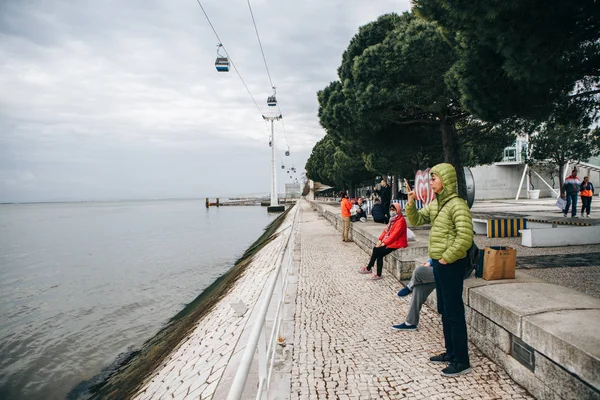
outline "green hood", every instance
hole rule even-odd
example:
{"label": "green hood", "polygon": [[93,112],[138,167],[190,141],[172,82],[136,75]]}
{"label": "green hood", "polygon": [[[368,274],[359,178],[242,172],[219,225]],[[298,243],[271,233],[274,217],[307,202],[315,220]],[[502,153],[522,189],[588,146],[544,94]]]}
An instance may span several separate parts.
{"label": "green hood", "polygon": [[431,224],[429,239],[429,256],[434,260],[444,259],[447,263],[451,264],[464,258],[473,241],[473,234],[472,217],[466,201],[458,198],[457,189],[457,174],[455,169],[451,164],[443,163],[433,167],[430,172],[441,179],[443,187],[442,192],[436,195],[436,200],[424,206],[421,210],[417,210],[415,203],[406,207],[407,216],[411,224],[416,225]]}
{"label": "green hood", "polygon": [[457,196],[457,178],[456,171],[453,165],[446,163],[436,164],[432,169],[431,167],[430,173],[437,175],[441,179],[443,186],[442,192],[436,195],[436,197],[440,206],[447,202],[450,199]]}

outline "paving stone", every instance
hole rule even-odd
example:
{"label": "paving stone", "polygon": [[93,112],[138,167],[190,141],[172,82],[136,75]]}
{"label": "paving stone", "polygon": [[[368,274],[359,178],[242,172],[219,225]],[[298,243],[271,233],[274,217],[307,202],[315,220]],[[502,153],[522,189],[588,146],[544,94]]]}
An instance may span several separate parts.
{"label": "paving stone", "polygon": [[396,296],[400,283],[384,270],[384,280],[372,281],[356,271],[368,262],[368,255],[355,245],[341,242],[339,233],[305,203],[300,202],[301,216],[299,228],[300,244],[300,261],[297,273],[298,277],[293,351],[291,371],[301,371],[301,374],[291,373],[292,399],[323,398],[325,393],[329,398],[370,399],[395,399],[402,398],[425,399],[498,399],[513,398],[532,399],[525,390],[511,380],[505,372],[471,345],[469,349],[473,371],[469,374],[451,378],[443,377],[439,371],[444,367],[427,361],[430,356],[444,351],[440,316],[424,306],[419,327],[417,332],[392,331],[391,325],[403,321],[408,311],[411,297],[400,298]]}
{"label": "paving stone", "polygon": [[[253,260],[236,283],[218,304],[200,320],[191,332],[165,359],[133,398],[147,400],[183,398],[196,399],[211,399],[233,353],[253,308],[258,300],[265,283],[268,279],[289,235],[292,218],[287,218],[277,230],[281,233],[254,256]],[[237,317],[230,304],[242,301],[250,308],[243,316]]]}

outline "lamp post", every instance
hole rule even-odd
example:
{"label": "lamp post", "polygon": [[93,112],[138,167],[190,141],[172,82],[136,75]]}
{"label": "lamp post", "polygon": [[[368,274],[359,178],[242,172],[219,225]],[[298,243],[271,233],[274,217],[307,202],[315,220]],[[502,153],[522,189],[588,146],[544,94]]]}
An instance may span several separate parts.
{"label": "lamp post", "polygon": [[271,125],[271,167],[271,190],[270,194],[271,198],[270,206],[266,207],[268,212],[283,212],[285,208],[283,205],[279,205],[278,202],[277,184],[276,175],[277,173],[275,161],[275,146],[274,125],[274,121],[282,119],[282,115],[280,114],[275,116],[267,116],[263,115],[263,119],[270,121]]}

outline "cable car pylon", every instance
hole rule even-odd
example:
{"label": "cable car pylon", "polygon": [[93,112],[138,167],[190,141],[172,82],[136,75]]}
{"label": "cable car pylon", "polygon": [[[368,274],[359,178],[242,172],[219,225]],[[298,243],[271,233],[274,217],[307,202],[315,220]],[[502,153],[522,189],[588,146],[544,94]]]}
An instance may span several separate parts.
{"label": "cable car pylon", "polygon": [[267,116],[263,115],[263,119],[271,122],[271,142],[272,140],[271,153],[271,194],[270,192],[271,199],[270,206],[266,207],[268,212],[282,212],[285,210],[285,206],[278,204],[277,181],[276,176],[277,172],[276,168],[275,151],[274,121],[282,119],[282,115],[281,114],[274,116]]}

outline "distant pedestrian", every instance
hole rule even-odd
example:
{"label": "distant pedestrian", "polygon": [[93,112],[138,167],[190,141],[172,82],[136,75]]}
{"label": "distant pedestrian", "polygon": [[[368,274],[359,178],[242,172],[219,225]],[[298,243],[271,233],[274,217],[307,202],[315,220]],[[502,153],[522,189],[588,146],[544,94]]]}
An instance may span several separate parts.
{"label": "distant pedestrian", "polygon": [[373,200],[373,202],[376,198],[380,197],[380,192],[377,186],[375,184],[373,187],[373,190],[371,194],[371,200]]}
{"label": "distant pedestrian", "polygon": [[441,371],[444,376],[453,376],[466,373],[471,370],[468,352],[468,342],[463,297],[463,280],[468,261],[466,255],[473,241],[473,229],[471,213],[465,200],[461,199],[456,193],[457,179],[455,168],[451,164],[444,163],[434,166],[431,170],[430,184],[437,198],[420,210],[416,210],[414,189],[409,191],[406,211],[409,221],[414,225],[431,224],[429,239],[429,254],[433,264],[438,310],[441,313],[446,352],[439,355],[431,357],[429,361],[450,364]]}
{"label": "distant pedestrian", "polygon": [[580,186],[580,194],[582,202],[581,217],[583,218],[584,214],[584,210],[586,212],[588,219],[590,216],[591,208],[591,204],[592,198],[594,194],[594,188],[593,184],[589,180],[589,176],[585,176],[583,181]]}
{"label": "distant pedestrian", "polygon": [[347,193],[342,191],[338,194],[341,198],[341,216],[343,225],[342,234],[342,242],[351,242],[350,238],[349,240],[350,221],[352,205],[348,197]]}
{"label": "distant pedestrian", "polygon": [[423,305],[428,297],[435,288],[434,272],[432,267],[433,261],[429,260],[421,265],[417,266],[413,272],[411,279],[408,284],[396,294],[400,297],[404,297],[413,292],[409,312],[404,323],[393,325],[392,328],[398,330],[404,330],[408,331],[417,330],[421,310]]}
{"label": "distant pedestrian", "polygon": [[366,222],[367,218],[367,216],[366,209],[367,211],[366,205],[363,200],[361,196],[357,200],[357,202],[354,215],[351,216],[351,222]]}
{"label": "distant pedestrian", "polygon": [[383,207],[386,213],[386,219],[385,223],[388,223],[389,217],[389,212],[391,200],[391,188],[387,183],[387,179],[385,178],[380,181],[382,182],[381,183],[380,194]]}
{"label": "distant pedestrian", "polygon": [[565,181],[563,185],[563,192],[566,197],[566,206],[563,212],[565,218],[567,216],[572,203],[572,212],[571,214],[572,218],[577,218],[577,202],[578,194],[580,190],[581,182],[577,176],[577,170],[573,169],[571,174]]}
{"label": "distant pedestrian", "polygon": [[375,223],[386,223],[386,220],[385,211],[382,204],[380,199],[379,198],[375,198],[373,208],[372,206],[371,214]]}
{"label": "distant pedestrian", "polygon": [[377,271],[373,274],[372,279],[377,280],[382,278],[383,258],[387,255],[399,248],[403,248],[407,247],[407,224],[401,212],[400,204],[396,203],[390,206],[390,219],[387,226],[379,237],[377,245],[373,249],[370,261],[367,266],[360,269],[358,273],[369,274],[376,262],[377,264]]}

